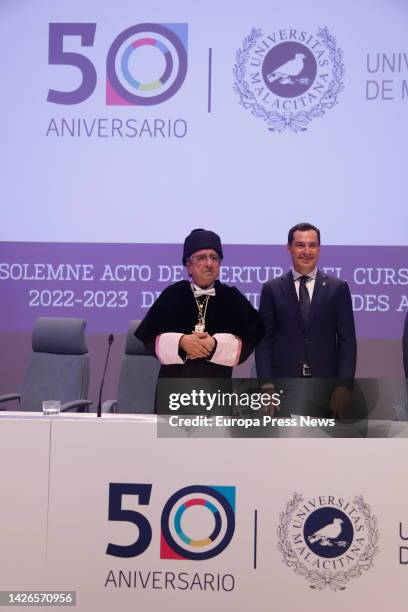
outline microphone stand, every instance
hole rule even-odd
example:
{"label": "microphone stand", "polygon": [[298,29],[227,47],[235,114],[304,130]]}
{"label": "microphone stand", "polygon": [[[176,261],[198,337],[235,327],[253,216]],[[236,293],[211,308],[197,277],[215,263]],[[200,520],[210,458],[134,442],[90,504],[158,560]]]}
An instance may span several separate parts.
{"label": "microphone stand", "polygon": [[101,417],[102,409],[101,402],[102,404],[102,394],[105,378],[108,363],[111,347],[114,340],[114,338],[113,334],[110,334],[108,338],[108,349],[105,362],[100,388],[98,404],[97,411],[97,417],[99,418]]}

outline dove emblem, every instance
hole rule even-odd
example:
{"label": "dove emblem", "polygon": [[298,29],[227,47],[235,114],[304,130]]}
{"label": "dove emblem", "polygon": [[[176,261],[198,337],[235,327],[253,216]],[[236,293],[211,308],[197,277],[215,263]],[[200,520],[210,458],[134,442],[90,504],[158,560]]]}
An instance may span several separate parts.
{"label": "dove emblem", "polygon": [[338,47],[336,37],[325,27],[319,27],[316,32],[294,28],[278,28],[270,33],[254,26],[243,40],[241,48],[237,49],[233,71],[234,81],[233,88],[239,99],[239,104],[255,117],[264,121],[269,131],[279,133],[289,130],[293,132],[304,132],[313,120],[320,118],[337,104],[339,95],[343,92],[345,68],[342,50]]}
{"label": "dove emblem", "polygon": [[[317,531],[313,534],[308,537],[309,542],[312,543],[318,542],[322,546],[333,546],[333,542],[340,536],[342,530],[342,526],[343,520],[339,518],[334,518],[333,521]],[[337,541],[336,543],[338,546],[339,544]]]}
{"label": "dove emblem", "polygon": [[277,80],[279,80],[281,84],[294,84],[294,78],[299,76],[303,70],[304,66],[305,55],[301,53],[296,53],[293,59],[286,62],[271,73],[267,75],[267,80],[271,83]]}

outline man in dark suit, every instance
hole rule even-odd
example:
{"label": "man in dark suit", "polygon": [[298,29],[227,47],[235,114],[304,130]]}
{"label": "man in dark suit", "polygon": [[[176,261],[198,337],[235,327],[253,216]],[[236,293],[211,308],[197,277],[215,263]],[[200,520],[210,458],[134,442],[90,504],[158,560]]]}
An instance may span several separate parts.
{"label": "man in dark suit", "polygon": [[356,339],[351,297],[347,283],[337,278],[326,275],[317,268],[320,252],[320,230],[309,223],[300,223],[289,230],[287,248],[292,260],[292,269],[281,277],[268,282],[263,286],[259,311],[267,330],[256,351],[256,363],[258,376],[265,386],[280,378],[337,378],[336,388],[331,398],[331,412],[337,416],[346,399],[348,387],[355,374],[356,362]]}

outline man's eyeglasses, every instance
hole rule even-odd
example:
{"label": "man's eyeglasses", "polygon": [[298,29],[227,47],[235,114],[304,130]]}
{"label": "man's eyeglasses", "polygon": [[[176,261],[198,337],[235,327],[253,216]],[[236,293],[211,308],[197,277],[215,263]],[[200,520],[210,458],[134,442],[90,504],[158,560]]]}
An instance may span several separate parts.
{"label": "man's eyeglasses", "polygon": [[220,259],[219,255],[215,254],[206,255],[202,254],[202,255],[193,256],[192,255],[190,259],[200,265],[203,264],[207,263],[208,260],[211,263],[219,263]]}

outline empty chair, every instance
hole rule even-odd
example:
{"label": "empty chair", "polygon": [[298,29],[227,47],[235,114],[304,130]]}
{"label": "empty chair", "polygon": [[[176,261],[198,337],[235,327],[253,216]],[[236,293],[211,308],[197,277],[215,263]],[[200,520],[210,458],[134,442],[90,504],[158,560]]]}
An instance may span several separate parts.
{"label": "empty chair", "polygon": [[85,338],[85,333],[86,320],[75,318],[46,317],[37,319],[32,334],[32,346],[33,352],[31,362],[26,373],[21,394],[10,394],[0,396],[0,402],[17,400],[21,411],[41,411],[43,400],[58,400],[62,402],[61,410],[76,410],[80,412],[87,411],[91,402],[86,399],[89,385],[89,356]]}
{"label": "empty chair", "polygon": [[131,320],[126,339],[125,353],[121,369],[118,387],[117,400],[106,400],[103,404],[103,412],[134,413],[154,413],[154,408],[156,384],[160,365],[159,361],[154,357],[148,354],[142,342],[136,338],[134,334],[140,322],[139,320]]}

